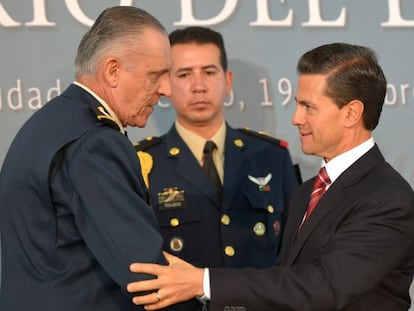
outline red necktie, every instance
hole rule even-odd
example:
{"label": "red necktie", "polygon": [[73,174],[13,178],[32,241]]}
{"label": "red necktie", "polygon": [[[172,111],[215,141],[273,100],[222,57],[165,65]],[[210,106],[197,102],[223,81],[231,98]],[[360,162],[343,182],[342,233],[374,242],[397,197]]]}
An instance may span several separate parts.
{"label": "red necktie", "polygon": [[307,220],[314,209],[325,192],[327,187],[331,182],[324,166],[320,170],[318,175],[315,180],[310,198],[310,199],[306,213],[303,223]]}

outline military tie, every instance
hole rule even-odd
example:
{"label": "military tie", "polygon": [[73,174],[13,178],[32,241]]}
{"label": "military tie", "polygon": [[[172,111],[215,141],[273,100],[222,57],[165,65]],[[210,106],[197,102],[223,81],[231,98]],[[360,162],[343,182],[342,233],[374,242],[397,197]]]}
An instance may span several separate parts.
{"label": "military tie", "polygon": [[217,148],[216,144],[212,141],[208,139],[205,144],[203,152],[203,168],[215,189],[218,197],[221,201],[222,187],[221,182],[215,165],[213,159],[213,153],[216,148]]}
{"label": "military tie", "polygon": [[303,219],[302,225],[308,219],[310,215],[313,211],[326,190],[326,188],[331,182],[328,175],[327,176],[326,168],[322,167],[320,170],[318,175],[315,180],[310,198],[305,216],[304,221]]}

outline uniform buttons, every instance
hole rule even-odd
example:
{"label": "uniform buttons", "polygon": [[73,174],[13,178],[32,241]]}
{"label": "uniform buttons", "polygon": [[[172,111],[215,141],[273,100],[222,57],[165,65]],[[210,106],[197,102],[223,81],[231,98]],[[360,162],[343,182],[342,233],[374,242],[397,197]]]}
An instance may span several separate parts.
{"label": "uniform buttons", "polygon": [[225,225],[229,225],[230,223],[230,218],[227,214],[223,214],[225,215],[222,215],[221,219],[221,223]]}
{"label": "uniform buttons", "polygon": [[257,222],[253,228],[254,233],[258,236],[262,236],[264,235],[266,231],[266,227],[265,227],[264,223],[260,222]]}
{"label": "uniform buttons", "polygon": [[235,255],[235,249],[231,246],[226,246],[225,249],[225,253],[227,256],[231,256],[230,257]]}
{"label": "uniform buttons", "polygon": [[169,150],[170,155],[175,156],[179,154],[180,153],[180,149],[176,147],[174,147]]}
{"label": "uniform buttons", "polygon": [[170,221],[170,225],[173,227],[177,227],[180,223],[178,218],[171,218]]}
{"label": "uniform buttons", "polygon": [[242,140],[240,139],[235,139],[234,142],[235,145],[240,148],[243,147],[244,144]]}
{"label": "uniform buttons", "polygon": [[272,205],[268,205],[267,207],[267,211],[271,214],[275,213],[274,212],[274,207]]}

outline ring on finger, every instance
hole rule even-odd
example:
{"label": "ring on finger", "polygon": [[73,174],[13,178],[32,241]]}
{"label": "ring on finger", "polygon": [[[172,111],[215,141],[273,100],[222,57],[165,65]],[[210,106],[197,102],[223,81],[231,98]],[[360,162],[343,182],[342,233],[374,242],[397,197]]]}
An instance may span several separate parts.
{"label": "ring on finger", "polygon": [[158,302],[162,301],[161,300],[161,298],[158,291],[156,292],[154,292],[156,296]]}

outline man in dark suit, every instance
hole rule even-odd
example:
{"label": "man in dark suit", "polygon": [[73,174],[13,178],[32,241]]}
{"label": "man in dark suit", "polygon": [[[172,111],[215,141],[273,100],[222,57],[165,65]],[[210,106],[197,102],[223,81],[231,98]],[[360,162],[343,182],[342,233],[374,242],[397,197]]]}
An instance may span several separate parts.
{"label": "man in dark suit", "polygon": [[124,133],[125,125],[143,127],[161,95],[169,95],[170,48],[167,33],[159,21],[145,11],[134,7],[120,6],[104,10],[80,43],[76,59],[76,81],[58,96],[33,115],[19,131],[9,150],[0,174],[0,223],[2,258],[2,275],[0,297],[0,310],[77,311],[103,310],[107,311],[144,310],[134,305],[125,289],[127,282],[144,279],[149,276],[131,274],[128,270],[129,262],[139,259],[145,262],[166,263],[161,251],[162,241],[155,215],[148,204],[149,199],[133,146]]}
{"label": "man in dark suit", "polygon": [[[322,156],[322,168],[319,176],[304,183],[294,195],[291,203],[278,266],[264,270],[250,269],[199,269],[169,255],[170,267],[151,264],[136,264],[131,266],[131,271],[152,273],[157,276],[157,280],[130,284],[128,290],[133,291],[156,289],[162,301],[156,301],[152,296],[135,297],[135,303],[146,303],[149,310],[157,309],[172,302],[197,295],[206,295],[210,302],[210,310],[343,310],[352,311],[381,310],[386,311],[407,310],[410,306],[409,288],[414,273],[414,192],[410,186],[384,159],[372,136],[372,132],[378,124],[386,91],[386,80],[373,51],[366,47],[340,43],[333,43],[316,48],[304,54],[298,64],[299,79],[296,97],[297,106],[291,122],[299,128],[303,153]],[[179,283],[172,278],[179,274],[186,281]]]}
{"label": "man in dark suit", "polygon": [[[158,218],[164,240],[164,249],[197,266],[222,267],[253,267],[262,268],[275,265],[281,239],[285,213],[292,193],[297,183],[287,143],[246,129],[237,130],[226,124],[224,118],[223,103],[232,86],[232,73],[228,68],[226,52],[221,34],[211,29],[202,27],[190,27],[174,31],[169,35],[172,59],[170,100],[176,112],[176,120],[168,133],[160,137],[151,137],[141,142],[136,146],[143,170],[143,174],[148,183],[152,204]],[[206,141],[213,141],[217,147],[213,154],[213,160],[218,176],[218,193],[203,168],[208,160],[203,157],[203,149]]]}

